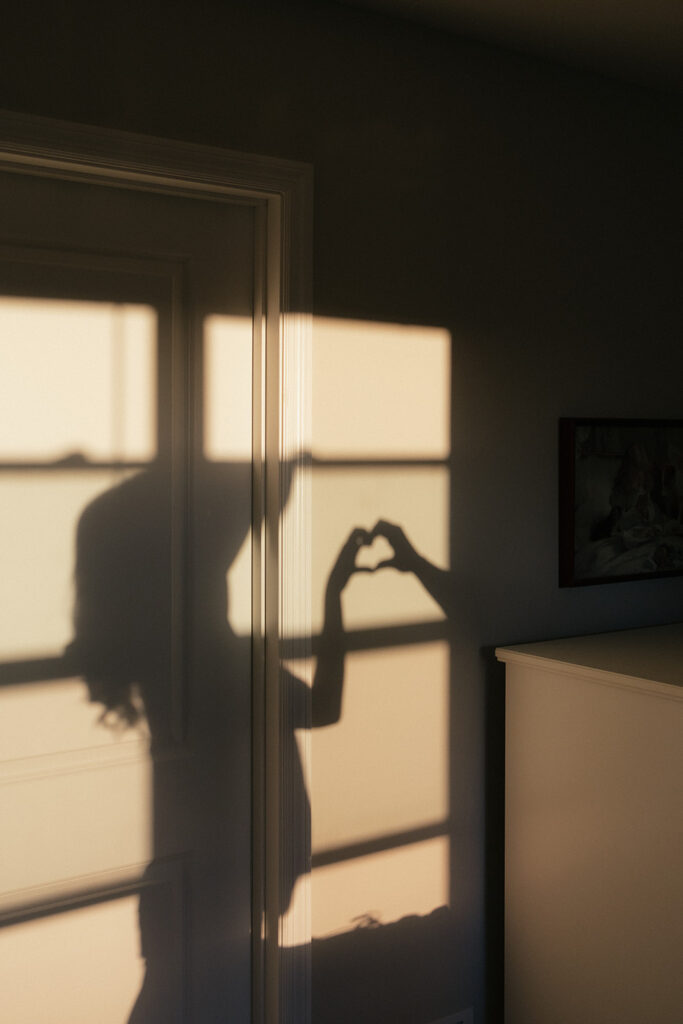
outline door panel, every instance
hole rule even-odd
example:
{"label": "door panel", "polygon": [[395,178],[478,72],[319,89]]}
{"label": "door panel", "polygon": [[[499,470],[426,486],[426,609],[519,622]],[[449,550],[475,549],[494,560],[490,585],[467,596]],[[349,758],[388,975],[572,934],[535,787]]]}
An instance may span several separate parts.
{"label": "door panel", "polygon": [[0,818],[3,830],[0,954],[0,1017],[12,1021],[138,1023],[251,1019],[251,707],[252,341],[259,318],[260,202],[216,201],[22,175],[0,175],[0,370],[7,395],[0,418],[0,548],[2,552],[0,651]]}

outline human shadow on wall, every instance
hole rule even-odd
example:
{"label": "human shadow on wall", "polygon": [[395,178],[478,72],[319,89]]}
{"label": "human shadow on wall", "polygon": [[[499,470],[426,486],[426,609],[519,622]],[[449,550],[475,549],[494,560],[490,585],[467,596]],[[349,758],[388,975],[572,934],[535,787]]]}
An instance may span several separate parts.
{"label": "human shadow on wall", "polygon": [[[193,997],[196,1012],[210,1024],[249,1013],[248,961],[251,904],[251,636],[237,634],[230,626],[226,577],[251,527],[251,463],[218,464],[196,459],[190,479],[177,480],[168,462],[160,461],[98,496],[80,515],[76,541],[74,637],[67,654],[87,683],[91,700],[103,706],[103,720],[114,728],[147,722],[153,768],[151,800],[152,859],[143,877],[139,900],[140,947],[147,972],[128,1024],[168,1024],[186,1019],[178,995],[182,991],[183,957],[191,955],[197,991]],[[188,891],[184,909],[173,905],[171,861]],[[184,934],[192,934],[192,942],[184,950]]]}
{"label": "human shadow on wall", "polygon": [[[160,462],[101,494],[82,513],[77,530],[75,634],[67,654],[87,682],[91,700],[103,705],[103,719],[130,727],[146,717],[153,759],[152,806],[153,856],[140,891],[139,920],[145,978],[127,1024],[167,1024],[184,1019],[177,1001],[177,973],[182,971],[182,929],[192,932],[192,956],[200,962],[201,993],[194,996],[202,1024],[248,1017],[250,993],[244,984],[251,920],[251,636],[237,635],[230,624],[226,578],[251,526],[251,501],[238,498],[250,493],[250,464],[199,464],[192,479],[186,510],[179,516],[173,504],[183,500],[169,469]],[[341,1022],[430,1021],[454,1008],[451,978],[454,924],[446,907],[426,916],[356,930],[313,943],[313,1007],[315,1024]],[[340,550],[325,587],[324,616],[312,692],[312,722],[307,721],[307,688],[294,674],[282,674],[288,708],[294,708],[286,755],[295,767],[295,782],[282,796],[289,828],[307,831],[310,812],[293,731],[333,724],[341,717],[346,645],[341,596],[352,575],[391,569],[413,573],[448,615],[451,598],[451,576],[418,555],[399,526],[381,520],[372,529],[354,528]],[[188,919],[183,922],[171,906],[165,863],[185,854],[190,847]],[[393,556],[371,569],[356,565],[358,551],[383,536],[392,546]],[[297,878],[308,869],[303,850],[300,863],[293,862],[281,882],[280,913],[287,911]],[[178,532],[190,539],[185,550],[178,542]],[[188,637],[185,647],[178,646],[178,630]]]}
{"label": "human shadow on wall", "polygon": [[[103,706],[102,721],[115,729],[147,725],[153,768],[151,802],[152,858],[141,883],[139,902],[140,947],[145,963],[145,978],[128,1024],[165,1024],[186,1019],[177,994],[182,991],[183,957],[193,957],[194,1011],[203,1023],[249,1018],[251,929],[252,763],[252,637],[248,628],[239,635],[232,626],[226,578],[252,526],[251,464],[193,461],[191,474],[179,480],[168,461],[163,458],[96,497],[80,515],[76,539],[74,635],[65,656],[86,681],[91,701]],[[281,798],[293,834],[306,834],[310,814],[293,730],[308,727],[308,687],[291,673],[281,674],[291,731],[283,740],[291,748],[283,754],[295,769]],[[313,724],[325,724],[338,718],[343,674],[338,668],[339,652],[332,641],[327,655],[320,660],[313,687]],[[340,552],[329,589],[342,588],[352,571],[361,531],[353,531]],[[288,907],[296,878],[307,868],[304,849],[299,863],[288,861],[288,874],[280,880],[281,913]],[[172,861],[185,878],[187,897],[184,922],[172,890]],[[292,471],[285,468],[285,501]],[[185,949],[183,933],[193,935]],[[327,635],[337,633],[334,620]]]}

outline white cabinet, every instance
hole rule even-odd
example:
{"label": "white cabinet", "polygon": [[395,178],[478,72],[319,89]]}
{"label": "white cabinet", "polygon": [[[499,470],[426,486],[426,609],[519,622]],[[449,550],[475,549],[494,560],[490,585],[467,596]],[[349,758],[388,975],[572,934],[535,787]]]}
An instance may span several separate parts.
{"label": "white cabinet", "polygon": [[506,666],[506,1024],[682,1024],[683,1012],[683,624],[498,648],[496,655]]}

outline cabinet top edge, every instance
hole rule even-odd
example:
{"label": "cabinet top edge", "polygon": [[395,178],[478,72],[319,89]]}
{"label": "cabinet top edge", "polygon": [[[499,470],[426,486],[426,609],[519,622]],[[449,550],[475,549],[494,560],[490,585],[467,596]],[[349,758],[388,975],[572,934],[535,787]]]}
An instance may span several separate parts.
{"label": "cabinet top edge", "polygon": [[683,622],[668,625],[565,638],[496,648],[496,657],[500,662],[523,664],[531,667],[587,677],[612,684],[658,692],[668,691],[668,696],[683,700]]}

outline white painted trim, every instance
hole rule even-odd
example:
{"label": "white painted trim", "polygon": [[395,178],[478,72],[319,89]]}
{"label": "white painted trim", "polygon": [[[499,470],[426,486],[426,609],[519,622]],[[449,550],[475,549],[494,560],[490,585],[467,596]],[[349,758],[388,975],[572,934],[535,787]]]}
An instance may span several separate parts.
{"label": "white painted trim", "polygon": [[496,657],[501,661],[555,674],[567,674],[614,687],[641,692],[673,701],[683,701],[683,676],[681,655],[683,651],[683,622],[662,625],[528,643],[496,649]]}
{"label": "white painted trim", "polygon": [[[307,165],[197,145],[0,111],[0,170],[214,200],[264,200],[267,211],[265,230],[266,323],[258,385],[262,390],[263,451],[257,455],[257,464],[263,468],[261,506],[265,511],[265,529],[254,531],[257,550],[259,609],[263,608],[265,621],[257,627],[265,642],[265,704],[262,724],[255,723],[254,743],[260,767],[254,775],[265,790],[263,807],[255,793],[256,842],[261,846],[264,877],[254,890],[265,903],[265,913],[256,917],[254,971],[265,965],[254,991],[254,1024],[307,1024],[310,986],[306,957],[283,968],[277,913],[280,868],[299,848],[302,839],[281,826],[279,799],[281,776],[285,785],[296,769],[285,757],[293,745],[282,743],[283,715],[279,704],[281,669],[278,648],[281,638],[291,637],[294,622],[303,657],[310,651],[310,524],[308,450],[308,419],[310,379],[310,318],[312,174]],[[286,518],[279,514],[286,486],[285,466],[296,468]],[[297,935],[310,935],[310,921],[296,922]]]}
{"label": "white painted trim", "polygon": [[514,650],[502,648],[495,651],[498,660],[507,664],[524,666],[539,672],[559,674],[587,680],[616,688],[644,693],[661,698],[674,701],[683,701],[683,687],[650,679],[626,675],[618,672],[599,669],[528,653],[516,652]]}
{"label": "white painted trim", "polygon": [[296,219],[290,217],[291,254],[290,269],[290,293],[294,303],[309,290],[294,264],[301,263],[307,242],[306,222],[310,216],[311,169],[308,165],[256,155],[248,155],[229,150],[4,111],[0,111],[0,167],[64,178],[86,177],[119,185],[127,181],[158,192],[167,186],[175,192],[182,191],[184,185],[190,195],[199,193],[256,196],[280,196],[287,207],[296,208]]}

